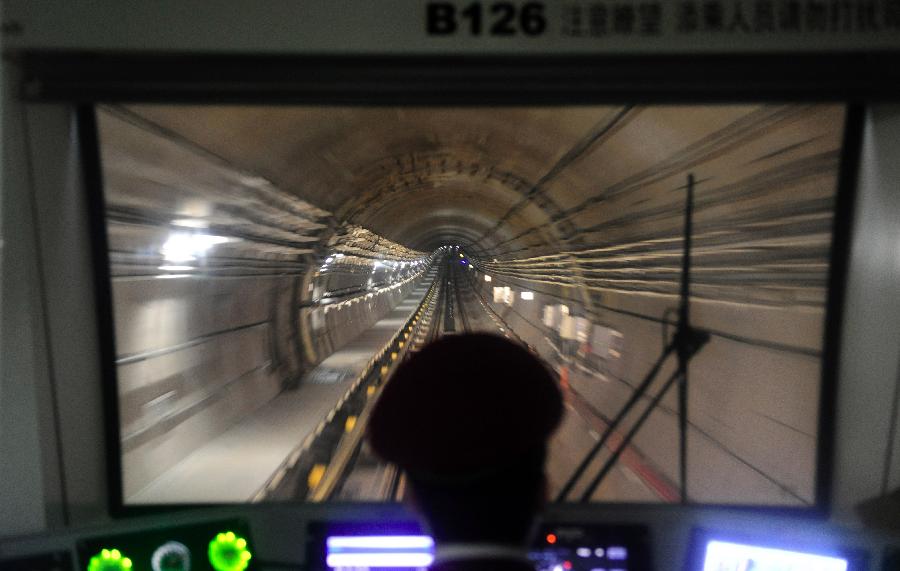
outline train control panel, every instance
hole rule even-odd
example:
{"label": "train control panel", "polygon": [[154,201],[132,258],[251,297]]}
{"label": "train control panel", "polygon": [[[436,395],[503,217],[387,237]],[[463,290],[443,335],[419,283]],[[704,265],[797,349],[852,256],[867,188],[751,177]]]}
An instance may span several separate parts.
{"label": "train control panel", "polygon": [[[308,534],[308,563],[310,571],[347,571],[360,568],[375,569],[389,568],[404,569],[423,569],[434,563],[438,555],[433,538],[428,535],[414,522],[312,523]],[[545,524],[538,527],[531,544],[525,553],[537,571],[596,571],[600,569],[642,571],[652,569],[651,562],[649,530],[646,526],[591,524],[574,525]]]}
{"label": "train control panel", "polygon": [[[385,505],[375,509],[381,516],[358,520],[359,513],[345,512],[345,520],[269,506],[208,512],[175,512],[115,522],[105,526],[0,542],[0,568],[4,571],[250,571],[263,570],[350,571],[425,570],[449,553],[446,546],[436,546],[432,537],[412,518]],[[688,519],[662,515],[655,520],[622,515],[618,521],[584,521],[549,518],[535,527],[530,546],[520,552],[537,571],[643,571],[660,570],[713,571],[896,571],[900,543],[893,537],[840,529],[831,524],[788,517],[712,514]]]}

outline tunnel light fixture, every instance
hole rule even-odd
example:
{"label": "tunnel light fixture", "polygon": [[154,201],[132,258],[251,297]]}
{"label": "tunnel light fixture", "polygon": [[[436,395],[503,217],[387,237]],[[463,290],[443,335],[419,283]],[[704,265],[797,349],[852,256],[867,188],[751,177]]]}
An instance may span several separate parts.
{"label": "tunnel light fixture", "polygon": [[196,269],[192,266],[184,265],[162,265],[157,269],[165,271],[190,271]]}
{"label": "tunnel light fixture", "polygon": [[233,240],[227,237],[198,233],[177,232],[170,235],[168,239],[163,245],[161,251],[166,262],[184,262],[193,261],[202,256],[211,248],[216,245],[226,243]]}
{"label": "tunnel light fixture", "polygon": [[493,303],[504,303],[508,305],[512,305],[514,296],[512,291],[510,287],[506,286],[495,286],[493,289]]}
{"label": "tunnel light fixture", "polygon": [[530,291],[522,291],[519,297],[523,300],[533,300],[534,298],[534,293]]}
{"label": "tunnel light fixture", "polygon": [[492,281],[492,277],[489,275],[485,275],[484,277],[484,281],[486,282],[490,282]]}
{"label": "tunnel light fixture", "polygon": [[172,221],[171,225],[181,227],[199,229],[203,229],[208,228],[208,223],[204,220],[192,218],[185,218],[183,219],[177,219]]}

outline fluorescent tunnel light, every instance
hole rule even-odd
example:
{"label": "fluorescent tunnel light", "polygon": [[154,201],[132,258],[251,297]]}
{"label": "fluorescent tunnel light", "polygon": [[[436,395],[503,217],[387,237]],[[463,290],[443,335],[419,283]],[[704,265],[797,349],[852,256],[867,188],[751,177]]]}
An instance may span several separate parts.
{"label": "fluorescent tunnel light", "polygon": [[198,256],[203,256],[212,246],[232,241],[227,237],[204,234],[178,233],[172,233],[162,247],[161,251],[166,262],[186,262],[196,260]]}

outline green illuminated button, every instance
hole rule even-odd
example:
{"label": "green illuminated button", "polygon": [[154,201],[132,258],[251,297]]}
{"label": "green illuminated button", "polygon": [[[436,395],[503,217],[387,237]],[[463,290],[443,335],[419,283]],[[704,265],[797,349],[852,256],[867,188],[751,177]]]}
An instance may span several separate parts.
{"label": "green illuminated button", "polygon": [[123,556],[121,552],[117,549],[103,549],[100,553],[92,557],[88,565],[88,571],[130,571],[133,565],[131,559]]}
{"label": "green illuminated button", "polygon": [[247,542],[244,538],[237,536],[229,530],[228,532],[220,533],[210,542],[209,547],[208,554],[211,565],[217,571],[242,571],[247,568],[252,553],[247,549]]}

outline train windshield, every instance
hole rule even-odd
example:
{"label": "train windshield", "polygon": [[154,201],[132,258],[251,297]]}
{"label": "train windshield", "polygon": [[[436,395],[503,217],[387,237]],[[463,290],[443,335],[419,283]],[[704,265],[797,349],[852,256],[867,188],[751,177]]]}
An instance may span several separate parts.
{"label": "train windshield", "polygon": [[[564,421],[550,443],[547,471],[551,495],[563,501],[620,502],[691,503],[799,507],[815,506],[821,490],[822,403],[828,399],[827,337],[835,231],[845,213],[836,209],[846,107],[802,104],[429,107],[166,105],[108,105],[96,107],[114,339],[122,499],[126,505],[301,501],[394,501],[405,496],[405,474],[374,456],[363,438],[369,411],[399,362],[438,336],[489,331],[531,346],[555,372],[567,405]],[[687,195],[691,192],[690,321],[703,340],[690,359],[685,393],[667,382],[678,369],[673,353],[650,382],[643,382],[675,336],[681,312]]]}

